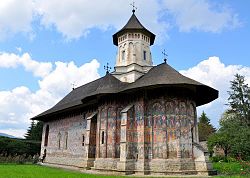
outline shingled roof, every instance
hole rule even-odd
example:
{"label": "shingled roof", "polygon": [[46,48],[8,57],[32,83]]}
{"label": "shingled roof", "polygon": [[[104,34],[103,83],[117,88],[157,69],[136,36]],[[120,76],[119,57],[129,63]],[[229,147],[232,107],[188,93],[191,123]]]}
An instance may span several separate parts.
{"label": "shingled roof", "polygon": [[123,89],[123,91],[133,90],[134,89],[138,90],[140,88],[145,88],[155,86],[162,86],[169,87],[167,86],[183,87],[187,87],[191,86],[195,87],[196,93],[196,98],[195,98],[197,106],[205,104],[212,101],[217,98],[218,98],[218,91],[212,88],[194,80],[184,76],[177,71],[166,63],[163,63],[159,65],[152,68],[144,75]]}
{"label": "shingled roof", "polygon": [[84,99],[91,96],[95,96],[101,94],[116,93],[126,86],[127,83],[122,82],[110,74],[108,73],[103,77],[91,82],[81,86],[73,90],[54,106],[48,110],[38,115],[31,119],[38,119],[47,115],[58,112],[63,111],[61,110],[72,108],[83,104],[82,101]]}
{"label": "shingled roof", "polygon": [[141,32],[149,36],[150,38],[150,45],[153,45],[155,39],[155,35],[144,27],[137,18],[135,14],[133,13],[132,15],[125,26],[123,28],[113,35],[113,44],[117,46],[118,44],[118,37],[124,33],[127,32]]}

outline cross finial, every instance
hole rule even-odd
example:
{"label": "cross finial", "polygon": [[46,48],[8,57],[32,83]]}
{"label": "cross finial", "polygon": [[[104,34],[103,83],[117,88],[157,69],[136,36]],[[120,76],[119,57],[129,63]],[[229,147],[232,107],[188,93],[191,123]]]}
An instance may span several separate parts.
{"label": "cross finial", "polygon": [[133,8],[132,13],[134,14],[135,13],[135,9],[137,9],[136,5],[135,7],[135,3],[134,0],[132,4],[130,4]]}
{"label": "cross finial", "polygon": [[106,69],[106,74],[108,74],[110,72],[111,68],[109,65],[109,64],[108,62],[106,66],[104,66],[105,71]]}
{"label": "cross finial", "polygon": [[72,84],[71,82],[72,90],[74,90],[76,85],[74,81]]}
{"label": "cross finial", "polygon": [[165,53],[165,48],[164,51],[162,53],[164,56],[164,63],[168,62],[167,61],[167,56],[168,56],[166,52]]}

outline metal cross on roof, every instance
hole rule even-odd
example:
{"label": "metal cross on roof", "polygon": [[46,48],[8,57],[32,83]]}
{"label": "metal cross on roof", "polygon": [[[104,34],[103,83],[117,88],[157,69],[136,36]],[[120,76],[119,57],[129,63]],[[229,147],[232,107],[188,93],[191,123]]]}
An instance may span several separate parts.
{"label": "metal cross on roof", "polygon": [[75,82],[73,83],[71,83],[72,89],[73,90],[74,90],[76,85]]}
{"label": "metal cross on roof", "polygon": [[135,3],[134,0],[132,4],[130,4],[133,8],[132,13],[133,11],[133,15],[135,13],[135,9],[137,9],[136,5],[135,7]]}
{"label": "metal cross on roof", "polygon": [[109,63],[107,63],[106,67],[104,64],[104,69],[106,70],[106,74],[108,74],[110,72],[111,68],[109,65]]}
{"label": "metal cross on roof", "polygon": [[166,52],[165,53],[165,48],[164,51],[162,53],[164,56],[164,63],[168,62],[167,61],[167,56],[168,56]]}

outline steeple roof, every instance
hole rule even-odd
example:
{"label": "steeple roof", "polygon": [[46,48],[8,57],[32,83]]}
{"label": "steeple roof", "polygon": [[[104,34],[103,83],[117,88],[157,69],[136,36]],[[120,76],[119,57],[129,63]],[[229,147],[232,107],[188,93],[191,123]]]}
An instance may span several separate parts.
{"label": "steeple roof", "polygon": [[125,26],[123,28],[113,35],[113,41],[114,45],[118,45],[118,37],[124,33],[129,32],[141,32],[149,36],[150,38],[150,45],[153,45],[155,39],[155,35],[144,27],[140,22],[134,13],[132,15]]}

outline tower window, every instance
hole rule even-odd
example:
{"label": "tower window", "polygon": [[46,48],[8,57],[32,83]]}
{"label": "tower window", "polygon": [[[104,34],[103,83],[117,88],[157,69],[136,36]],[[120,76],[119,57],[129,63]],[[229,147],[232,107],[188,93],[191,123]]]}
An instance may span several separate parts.
{"label": "tower window", "polygon": [[125,61],[125,51],[126,50],[122,51],[122,61]]}
{"label": "tower window", "polygon": [[104,131],[102,131],[101,142],[101,144],[104,144]]}
{"label": "tower window", "polygon": [[146,51],[143,51],[143,58],[145,61],[147,56],[146,55]]}

